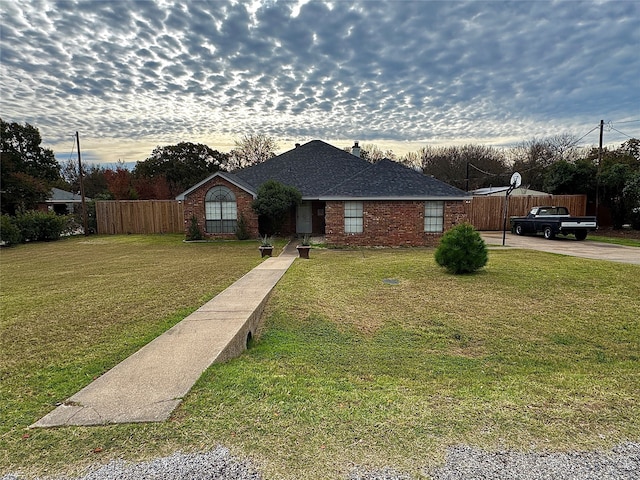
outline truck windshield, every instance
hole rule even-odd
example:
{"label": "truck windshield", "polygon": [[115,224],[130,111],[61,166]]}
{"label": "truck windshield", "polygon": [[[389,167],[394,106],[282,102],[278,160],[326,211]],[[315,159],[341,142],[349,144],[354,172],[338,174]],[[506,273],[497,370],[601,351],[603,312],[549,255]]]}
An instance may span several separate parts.
{"label": "truck windshield", "polygon": [[569,214],[567,207],[534,207],[529,214],[534,215],[542,216],[547,215],[557,215],[568,216]]}

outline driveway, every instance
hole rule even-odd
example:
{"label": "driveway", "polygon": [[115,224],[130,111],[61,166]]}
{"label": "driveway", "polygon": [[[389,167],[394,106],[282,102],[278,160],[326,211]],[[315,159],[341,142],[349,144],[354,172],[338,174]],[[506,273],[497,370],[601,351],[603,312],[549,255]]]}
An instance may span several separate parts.
{"label": "driveway", "polygon": [[[572,237],[558,237],[552,240],[547,240],[540,236],[520,236],[507,232],[506,234],[505,247],[528,249],[579,257],[640,265],[640,248],[623,246],[604,243],[587,240],[583,241],[577,241]],[[503,232],[484,231],[480,234],[488,246],[502,246]]]}

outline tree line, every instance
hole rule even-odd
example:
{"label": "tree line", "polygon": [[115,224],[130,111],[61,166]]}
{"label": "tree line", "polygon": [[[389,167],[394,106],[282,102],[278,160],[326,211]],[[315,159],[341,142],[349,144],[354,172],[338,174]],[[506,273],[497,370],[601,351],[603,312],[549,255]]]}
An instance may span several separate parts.
{"label": "tree line", "polygon": [[[575,137],[566,134],[545,138],[528,140],[508,149],[475,144],[456,146],[426,146],[398,157],[392,150],[383,151],[374,144],[362,144],[361,157],[373,163],[387,157],[464,190],[493,186],[506,186],[513,172],[518,171],[522,176],[522,185],[533,190],[540,190],[553,194],[586,194],[591,202],[598,198],[601,205],[610,209],[614,227],[619,228],[626,222],[640,229],[640,139],[630,139],[616,148],[605,147],[600,158],[598,148],[579,147]],[[156,147],[146,159],[138,162],[131,171],[122,164],[113,166],[83,165],[83,183],[86,196],[95,199],[171,199],[219,170],[230,171],[259,163],[275,156],[277,144],[274,139],[263,134],[241,136],[232,152],[224,153],[203,144],[184,142],[173,145]],[[79,174],[77,162],[71,159],[62,165],[58,164],[52,150],[42,147],[39,130],[33,125],[3,122],[0,118],[0,185],[2,213],[11,215],[34,208],[47,198],[53,186],[79,193]]]}
{"label": "tree line", "polygon": [[361,157],[373,162],[386,158],[393,159],[463,190],[470,191],[485,187],[507,186],[513,173],[517,171],[521,174],[523,187],[556,195],[586,194],[589,202],[596,203],[609,210],[614,228],[620,228],[628,222],[636,229],[640,229],[640,139],[631,138],[616,148],[604,147],[601,156],[598,147],[580,147],[575,136],[563,134],[550,137],[530,139],[510,148],[502,148],[473,144],[458,146],[427,146],[397,158],[392,151],[383,152],[374,145],[362,145]]}
{"label": "tree line", "polygon": [[[156,147],[145,160],[137,162],[132,170],[127,169],[122,162],[109,166],[86,164],[82,166],[83,184],[86,196],[93,199],[114,200],[139,199],[171,199],[218,170],[229,171],[262,162],[274,156],[277,145],[274,139],[263,134],[241,136],[231,153],[221,152],[203,144],[184,142],[173,145]],[[71,159],[61,165],[57,161],[52,150],[41,146],[42,139],[38,128],[32,125],[6,122],[0,118],[0,203],[3,214],[15,215],[19,212],[34,209],[50,195],[51,188],[55,187],[76,193],[80,192],[80,173],[77,160]]]}

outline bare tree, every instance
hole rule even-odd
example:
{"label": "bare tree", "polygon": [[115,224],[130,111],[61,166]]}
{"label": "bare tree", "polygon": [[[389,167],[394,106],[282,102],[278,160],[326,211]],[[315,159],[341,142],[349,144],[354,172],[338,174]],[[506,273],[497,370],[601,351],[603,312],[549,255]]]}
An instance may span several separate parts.
{"label": "bare tree", "polygon": [[539,190],[543,189],[545,174],[548,168],[557,161],[563,160],[572,164],[581,157],[582,151],[577,145],[577,141],[574,136],[567,134],[560,134],[555,136],[543,138],[535,138],[524,141],[512,149],[510,153],[514,171],[517,171],[522,174],[522,183],[532,189]]}
{"label": "bare tree", "polygon": [[363,144],[361,150],[360,157],[372,163],[375,163],[383,159],[396,160],[396,156],[394,152],[390,149],[384,151],[375,144]]}
{"label": "bare tree", "polygon": [[263,134],[246,134],[240,139],[235,141],[235,148],[231,151],[227,167],[230,171],[254,165],[265,161],[275,156],[275,152],[277,148],[277,143],[274,138]]}
{"label": "bare tree", "polygon": [[421,158],[418,152],[408,152],[404,155],[403,155],[398,159],[399,163],[411,168],[422,170],[422,163]]}
{"label": "bare tree", "polygon": [[504,153],[500,150],[493,147],[471,144],[462,146],[446,146],[440,147],[426,146],[421,148],[417,153],[423,172],[457,187],[461,189],[467,189],[467,184],[470,190],[482,187],[501,185],[508,183],[508,170]]}

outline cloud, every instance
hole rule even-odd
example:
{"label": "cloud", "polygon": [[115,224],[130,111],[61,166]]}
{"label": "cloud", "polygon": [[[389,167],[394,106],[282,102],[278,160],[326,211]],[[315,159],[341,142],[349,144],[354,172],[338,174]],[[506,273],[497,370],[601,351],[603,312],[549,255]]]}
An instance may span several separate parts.
{"label": "cloud", "polygon": [[[77,1],[3,2],[0,62],[3,119],[38,125],[44,138],[55,144],[80,128],[88,139],[110,138],[113,144],[131,145],[130,141],[176,143],[197,135],[205,144],[249,132],[265,132],[280,138],[348,138],[377,142],[439,142],[472,139],[489,144],[571,131],[580,137],[600,120],[639,120],[640,86],[638,79],[640,35],[637,28],[640,6],[637,2],[492,1],[462,2],[383,1],[294,3],[265,1],[253,5],[245,2],[199,1],[173,3],[117,0],[109,2]],[[640,137],[640,123],[629,123],[625,132]],[[112,161],[113,153],[100,152]]]}

